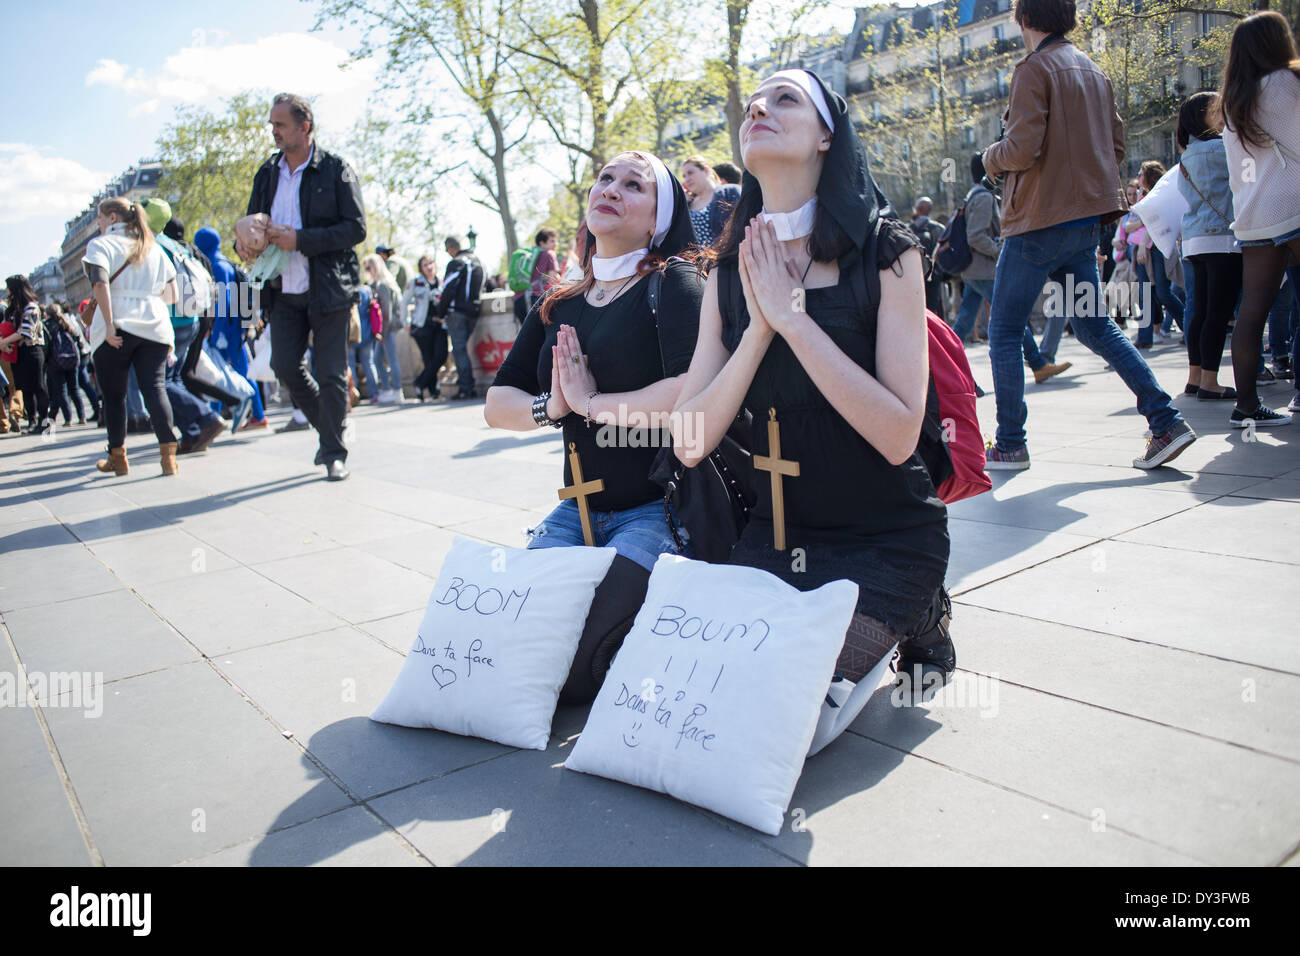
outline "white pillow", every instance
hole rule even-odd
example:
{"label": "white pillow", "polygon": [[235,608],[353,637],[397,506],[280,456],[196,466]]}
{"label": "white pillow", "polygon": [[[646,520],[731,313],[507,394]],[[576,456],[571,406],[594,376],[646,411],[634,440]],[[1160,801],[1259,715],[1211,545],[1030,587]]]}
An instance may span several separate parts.
{"label": "white pillow", "polygon": [[748,567],[715,565],[662,554],[654,567],[644,604],[611,667],[580,738],[564,766],[667,793],[774,835],[778,833],[801,770],[858,598],[857,584],[838,580],[804,593],[766,572]]}
{"label": "white pillow", "polygon": [[566,680],[596,588],[608,571],[616,552],[613,548],[568,547],[527,550],[501,547],[457,537],[444,562],[416,639],[393,686],[371,716],[372,720],[412,727],[434,728],[523,748],[545,750],[560,689]]}

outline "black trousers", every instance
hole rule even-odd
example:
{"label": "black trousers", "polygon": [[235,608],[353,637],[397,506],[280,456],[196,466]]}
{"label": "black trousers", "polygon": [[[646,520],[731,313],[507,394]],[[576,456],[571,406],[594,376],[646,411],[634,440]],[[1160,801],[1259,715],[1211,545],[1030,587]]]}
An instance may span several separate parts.
{"label": "black trousers", "polygon": [[1234,313],[1242,283],[1242,255],[1238,253],[1200,254],[1187,257],[1193,267],[1195,278],[1194,315],[1188,317],[1186,336],[1189,364],[1207,371],[1217,371],[1220,367],[1227,331],[1227,326]]}
{"label": "black trousers", "polygon": [[[294,402],[319,434],[319,448],[315,461],[319,464],[346,460],[348,452],[343,442],[343,427],[349,405],[347,384],[349,308],[319,313],[308,310],[308,294],[281,294],[276,299],[270,313],[272,367],[278,379],[287,387]],[[315,378],[308,368],[305,357],[310,334]]]}
{"label": "black trousers", "polygon": [[39,424],[49,417],[49,394],[47,376],[45,366],[47,354],[44,346],[33,346],[18,344],[18,360],[14,368],[17,389],[22,390],[27,417],[30,423]]}
{"label": "black trousers", "polygon": [[156,436],[160,444],[177,442],[171,410],[165,389],[167,358],[171,348],[168,344],[147,339],[119,329],[122,345],[116,349],[104,342],[96,350],[93,357],[102,399],[102,409],[110,448],[124,446],[127,430],[127,411],[126,400],[129,370],[133,368]]}
{"label": "black trousers", "polygon": [[449,349],[447,332],[441,322],[426,321],[424,326],[411,329],[411,333],[421,353],[424,368],[415,380],[416,389],[425,389],[436,395],[438,390],[438,371],[446,361]]}
{"label": "black trousers", "polygon": [[78,421],[84,421],[86,416],[81,393],[78,389],[78,369],[59,369],[51,360],[46,369],[51,418],[58,412],[62,413],[65,424],[70,424],[72,420],[72,409],[75,405]]}

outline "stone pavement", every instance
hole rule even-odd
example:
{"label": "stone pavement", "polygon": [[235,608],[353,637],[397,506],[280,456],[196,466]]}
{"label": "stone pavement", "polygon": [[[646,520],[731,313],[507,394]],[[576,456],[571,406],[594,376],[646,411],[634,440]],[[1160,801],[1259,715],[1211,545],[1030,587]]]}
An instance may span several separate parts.
{"label": "stone pavement", "polygon": [[[479,404],[359,408],[348,482],[328,485],[314,466],[312,433],[229,435],[164,481],[148,437],[130,436],[131,474],[123,479],[92,474],[104,432],[88,428],[0,441],[0,674],[103,673],[102,697],[94,707],[71,685],[49,707],[0,706],[0,864],[958,864],[1296,864],[1300,822],[1300,638],[1294,603],[1300,562],[1300,425],[1259,433],[1253,444],[1227,429],[1228,407],[1177,400],[1201,438],[1171,468],[1148,474],[1131,468],[1145,428],[1120,380],[1069,338],[1060,352],[1076,368],[1029,393],[1031,470],[995,476],[995,491],[952,508],[954,626],[960,669],[952,689],[930,707],[894,708],[884,687],[847,734],[805,766],[784,832],[775,839],[665,796],[561,769],[586,709],[561,707],[546,752],[515,750],[482,740],[375,724],[366,717],[396,676],[454,534],[511,545],[556,502],[562,447],[553,431],[515,435],[486,429]],[[1152,355],[1162,385],[1176,394],[1184,384],[1182,351],[1164,346]],[[1263,390],[1265,401],[1283,407],[1291,392],[1284,384]],[[970,350],[979,381],[991,389],[986,355]],[[993,432],[992,397],[980,401],[981,422]]]}

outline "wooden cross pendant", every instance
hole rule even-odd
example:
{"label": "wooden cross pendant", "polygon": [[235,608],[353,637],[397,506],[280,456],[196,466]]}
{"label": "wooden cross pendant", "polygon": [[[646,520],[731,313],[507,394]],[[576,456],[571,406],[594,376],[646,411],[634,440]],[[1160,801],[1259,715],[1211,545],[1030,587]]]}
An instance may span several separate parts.
{"label": "wooden cross pendant", "polygon": [[753,460],[755,469],[765,470],[771,473],[773,509],[774,546],[777,551],[786,550],[784,505],[781,478],[785,476],[796,477],[800,472],[798,462],[781,459],[779,428],[774,407],[770,408],[768,426],[769,456],[754,455]]}
{"label": "wooden cross pendant", "polygon": [[574,443],[569,443],[569,458],[574,484],[559,490],[558,494],[561,501],[571,498],[576,498],[585,542],[587,546],[594,546],[594,538],[590,518],[590,513],[587,496],[604,490],[604,483],[602,479],[584,481],[579,457]]}

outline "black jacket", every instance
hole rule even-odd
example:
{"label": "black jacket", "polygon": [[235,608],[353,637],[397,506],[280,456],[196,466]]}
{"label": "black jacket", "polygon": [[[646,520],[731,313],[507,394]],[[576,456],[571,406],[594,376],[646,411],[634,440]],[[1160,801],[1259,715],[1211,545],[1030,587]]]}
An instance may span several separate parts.
{"label": "black jacket", "polygon": [[[317,142],[312,158],[302,175],[299,195],[303,226],[297,232],[297,250],[307,257],[309,266],[308,307],[313,313],[348,309],[361,285],[360,266],[354,248],[366,238],[365,214],[359,179],[345,161],[324,149]],[[257,170],[246,214],[264,213],[269,214],[278,184],[281,153],[277,151]],[[278,277],[263,292],[263,307],[269,310],[281,285]]]}

